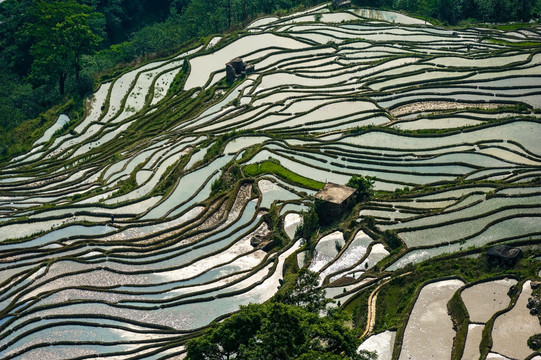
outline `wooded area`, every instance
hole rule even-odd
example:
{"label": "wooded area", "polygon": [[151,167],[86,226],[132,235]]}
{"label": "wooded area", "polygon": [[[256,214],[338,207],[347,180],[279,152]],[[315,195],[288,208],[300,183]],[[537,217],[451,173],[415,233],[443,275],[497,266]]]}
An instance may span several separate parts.
{"label": "wooded area", "polygon": [[239,28],[261,14],[285,11],[294,7],[313,6],[321,0],[222,0],[218,1],[184,0],[91,0],[73,1],[25,0],[17,1],[9,0],[0,4],[0,114],[0,160],[24,149],[23,137],[47,120],[40,118],[19,131],[13,130],[25,121],[35,118],[49,108],[73,98],[76,104],[92,91],[99,75],[114,68],[120,68],[142,57],[150,57],[174,52],[184,43],[192,39]]}
{"label": "wooded area", "polygon": [[355,4],[361,6],[379,7],[397,10],[402,10],[423,16],[437,19],[448,24],[455,25],[463,21],[503,22],[516,21],[529,21],[532,16],[539,17],[534,13],[539,11],[539,1],[533,0],[355,0]]}
{"label": "wooded area", "polygon": [[[317,5],[322,0],[222,0],[214,1],[192,0],[83,0],[79,1],[21,0],[8,0],[0,3],[0,130],[0,160],[25,149],[24,138],[35,129],[44,125],[47,120],[38,116],[54,105],[64,103],[69,99],[74,99],[74,104],[81,104],[83,98],[92,91],[101,74],[145,58],[174,52],[182,43],[198,37],[239,29],[259,15],[272,13],[285,14],[288,10]],[[536,15],[540,0],[355,0],[354,5],[402,10],[454,24],[467,20],[492,21],[525,21]],[[35,120],[14,132],[15,127],[31,119]]]}

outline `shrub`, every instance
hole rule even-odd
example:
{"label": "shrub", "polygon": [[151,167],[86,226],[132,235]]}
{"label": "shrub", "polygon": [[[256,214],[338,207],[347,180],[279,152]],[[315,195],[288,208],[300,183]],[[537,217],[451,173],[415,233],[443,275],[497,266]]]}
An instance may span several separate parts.
{"label": "shrub", "polygon": [[541,349],[541,334],[535,334],[528,339],[528,345],[532,350],[537,351],[540,349]]}
{"label": "shrub", "polygon": [[398,249],[402,246],[402,242],[394,230],[387,230],[382,234],[382,239],[388,247],[392,250]]}
{"label": "shrub", "polygon": [[374,177],[366,177],[353,175],[346,185],[352,187],[356,189],[356,200],[359,202],[367,201],[375,194],[373,189],[374,185]]}

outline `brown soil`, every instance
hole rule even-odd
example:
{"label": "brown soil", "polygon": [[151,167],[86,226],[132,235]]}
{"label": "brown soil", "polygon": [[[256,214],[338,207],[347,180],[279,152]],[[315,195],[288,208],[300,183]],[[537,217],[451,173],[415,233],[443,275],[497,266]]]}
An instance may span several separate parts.
{"label": "brown soil", "polygon": [[425,102],[418,102],[400,106],[390,111],[392,115],[396,117],[408,114],[420,112],[433,111],[451,110],[468,109],[478,108],[485,109],[493,109],[498,108],[501,104],[487,103],[465,103],[442,101],[427,101]]}

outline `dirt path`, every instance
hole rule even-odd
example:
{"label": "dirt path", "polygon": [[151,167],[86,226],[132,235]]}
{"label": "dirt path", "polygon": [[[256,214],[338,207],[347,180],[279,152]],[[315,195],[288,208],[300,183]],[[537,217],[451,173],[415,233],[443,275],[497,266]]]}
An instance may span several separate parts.
{"label": "dirt path", "polygon": [[361,337],[362,338],[367,334],[372,331],[375,325],[376,307],[377,296],[381,287],[388,283],[392,279],[389,277],[387,278],[383,278],[384,282],[381,283],[373,290],[368,299],[367,320],[366,327]]}
{"label": "dirt path", "polygon": [[[387,277],[382,279],[383,282],[381,283],[373,290],[368,299],[367,320],[366,327],[361,337],[362,338],[372,331],[375,325],[376,313],[376,303],[379,291],[387,283],[393,279],[391,277]],[[408,272],[398,276],[401,277],[406,276],[412,272]]]}

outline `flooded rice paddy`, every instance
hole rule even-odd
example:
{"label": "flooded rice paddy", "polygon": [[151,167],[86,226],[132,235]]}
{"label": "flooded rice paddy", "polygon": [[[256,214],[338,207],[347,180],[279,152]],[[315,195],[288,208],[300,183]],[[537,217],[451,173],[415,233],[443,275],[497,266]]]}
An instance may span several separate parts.
{"label": "flooded rice paddy", "polygon": [[[246,32],[214,37],[202,46],[185,49],[174,57],[144,64],[100,85],[87,102],[84,118],[75,122],[63,114],[35,140],[33,148],[0,167],[0,355],[2,359],[138,357],[176,359],[183,356],[185,342],[193,332],[251,302],[266,302],[278,291],[288,256],[317,273],[327,296],[345,304],[384,278],[373,277],[382,269],[392,274],[411,264],[496,243],[538,240],[541,235],[540,57],[535,47],[506,45],[540,42],[540,27],[506,33],[489,28],[444,29],[396,12],[355,9],[333,12],[322,6],[283,17],[272,16],[253,21]],[[510,279],[490,280],[470,287],[460,280],[441,280],[423,286],[399,340],[394,330],[370,335],[360,349],[377,350],[381,359],[391,359],[396,341],[402,342],[398,359],[450,358],[455,333],[446,304],[459,289],[470,318],[463,359],[478,358],[483,326],[495,315],[490,357],[525,358],[532,353],[524,343],[530,335],[541,332],[537,319],[530,316],[524,304],[531,291],[528,281],[512,309],[507,289],[517,281]],[[378,196],[362,206],[344,227],[318,234],[313,255],[306,252],[305,240],[295,236],[315,188],[273,172],[243,177],[244,166],[267,161],[308,180],[346,184],[352,175],[374,176]],[[223,80],[225,63],[238,56],[255,66],[255,72],[230,85]],[[404,244],[403,252],[392,252],[379,234],[393,230]],[[287,240],[282,248],[265,247],[273,231],[283,231]],[[278,225],[269,227],[269,211],[279,215]]]}

